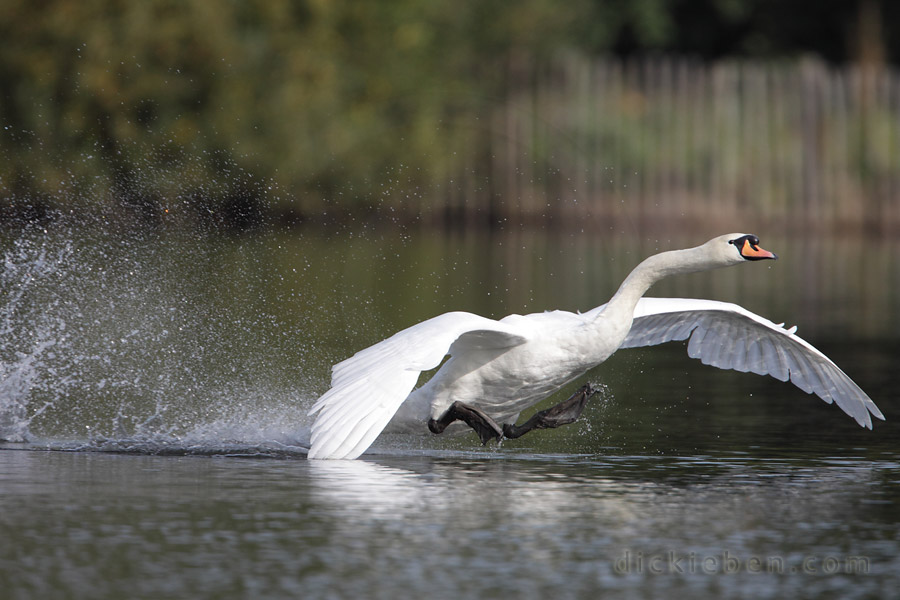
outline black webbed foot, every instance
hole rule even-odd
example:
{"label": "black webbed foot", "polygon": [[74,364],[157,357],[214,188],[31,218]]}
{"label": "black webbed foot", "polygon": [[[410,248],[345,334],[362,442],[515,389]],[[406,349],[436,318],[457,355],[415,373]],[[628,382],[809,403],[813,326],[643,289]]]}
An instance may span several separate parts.
{"label": "black webbed foot", "polygon": [[428,424],[429,430],[436,434],[442,433],[451,422],[458,420],[462,420],[476,432],[483,445],[493,439],[499,440],[503,435],[503,431],[497,423],[481,410],[456,400],[439,419],[429,419]]}
{"label": "black webbed foot", "polygon": [[522,425],[508,424],[503,425],[503,434],[506,438],[515,439],[535,429],[554,428],[574,422],[580,417],[588,399],[596,392],[588,383],[574,393],[570,398],[548,409],[536,413]]}

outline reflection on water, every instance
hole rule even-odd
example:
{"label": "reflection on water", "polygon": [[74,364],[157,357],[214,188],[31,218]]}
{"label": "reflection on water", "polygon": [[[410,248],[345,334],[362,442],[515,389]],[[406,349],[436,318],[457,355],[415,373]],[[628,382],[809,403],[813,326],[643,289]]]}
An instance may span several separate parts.
{"label": "reflection on water", "polygon": [[675,457],[539,455],[500,456],[451,451],[347,462],[144,456],[0,450],[2,528],[12,541],[0,550],[0,579],[15,597],[141,597],[176,595],[285,597],[302,592],[303,597],[396,597],[400,595],[507,597],[581,596],[602,591],[648,596],[688,593],[695,597],[874,597],[896,588],[900,566],[900,519],[896,509],[900,482],[900,460],[873,461],[822,456],[764,459],[728,454]]}

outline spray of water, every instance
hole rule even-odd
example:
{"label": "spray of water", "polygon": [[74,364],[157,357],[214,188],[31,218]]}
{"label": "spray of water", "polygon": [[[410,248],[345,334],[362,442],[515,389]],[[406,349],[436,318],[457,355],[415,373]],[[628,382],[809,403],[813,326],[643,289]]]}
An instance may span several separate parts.
{"label": "spray of water", "polygon": [[2,301],[0,305],[0,420],[0,441],[25,441],[30,437],[29,426],[31,421],[53,406],[51,390],[63,393],[71,378],[60,374],[53,363],[60,346],[67,343],[66,323],[53,313],[59,302],[54,299],[44,306],[32,302],[32,296],[57,275],[71,254],[71,248],[67,245],[50,250],[27,236],[15,240],[3,257],[3,268],[0,272],[0,290]]}
{"label": "spray of water", "polygon": [[297,347],[297,325],[287,325],[267,311],[265,270],[246,266],[253,259],[253,249],[240,241],[183,236],[135,235],[79,235],[64,226],[59,232],[25,231],[3,245],[0,285],[0,441],[46,443],[117,450],[207,450],[223,444],[291,446],[303,443],[308,433],[305,413],[317,382],[306,378],[297,364],[304,359],[304,350]]}

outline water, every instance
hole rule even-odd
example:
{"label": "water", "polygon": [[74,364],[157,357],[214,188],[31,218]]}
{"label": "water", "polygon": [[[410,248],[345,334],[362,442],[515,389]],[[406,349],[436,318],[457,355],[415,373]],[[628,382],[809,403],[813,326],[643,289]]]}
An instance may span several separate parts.
{"label": "water", "polygon": [[776,380],[706,368],[687,358],[682,344],[621,354],[585,377],[602,388],[578,424],[483,448],[471,437],[398,436],[379,440],[364,461],[307,462],[303,448],[310,424],[304,412],[327,386],[329,364],[394,331],[445,310],[464,309],[495,317],[550,308],[587,309],[605,300],[628,270],[648,252],[703,240],[634,240],[622,235],[520,233],[457,236],[362,230],[274,233],[251,238],[198,238],[173,234],[79,235],[65,229],[4,239],[0,311],[0,501],[0,589],[4,598],[222,597],[581,596],[607,590],[628,597],[886,597],[900,584],[900,486],[895,358],[900,350],[897,242],[873,240],[780,239],[762,235],[764,244],[783,256],[779,262],[687,277],[656,287],[652,293],[732,300],[777,321],[787,319],[842,366],[877,402],[889,420],[865,431],[839,410]]}
{"label": "water", "polygon": [[350,462],[314,462],[286,459],[129,456],[93,453],[0,451],[4,540],[0,575],[7,598],[64,597],[457,597],[580,597],[603,590],[637,598],[689,594],[699,597],[888,597],[896,587],[898,574],[898,461],[890,459],[872,460],[846,454],[761,458],[741,453],[680,456],[438,452],[421,455],[400,454]]}

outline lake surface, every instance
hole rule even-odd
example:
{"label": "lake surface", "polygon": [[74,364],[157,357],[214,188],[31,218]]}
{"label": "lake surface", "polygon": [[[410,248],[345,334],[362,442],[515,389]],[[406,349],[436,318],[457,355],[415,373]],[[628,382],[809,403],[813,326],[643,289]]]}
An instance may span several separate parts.
{"label": "lake surface", "polygon": [[616,232],[450,234],[387,230],[298,231],[234,238],[158,234],[82,234],[66,228],[0,239],[4,257],[0,284],[0,506],[0,588],[3,598],[218,597],[579,597],[607,590],[621,596],[887,598],[900,584],[900,461],[896,360],[900,350],[900,243],[875,239],[769,236],[756,231],[781,260],[662,282],[651,295],[701,297],[733,301],[776,321],[786,320],[836,361],[868,392],[889,419],[868,432],[835,407],[771,378],[719,371],[689,360],[682,344],[621,353],[583,378],[602,389],[575,425],[482,448],[474,437],[397,436],[380,439],[362,461],[306,462],[307,410],[328,385],[329,365],[405,326],[447,310],[463,309],[494,317],[557,308],[585,310],[604,302],[638,259],[659,250],[694,245],[719,232],[690,239],[653,239]]}

